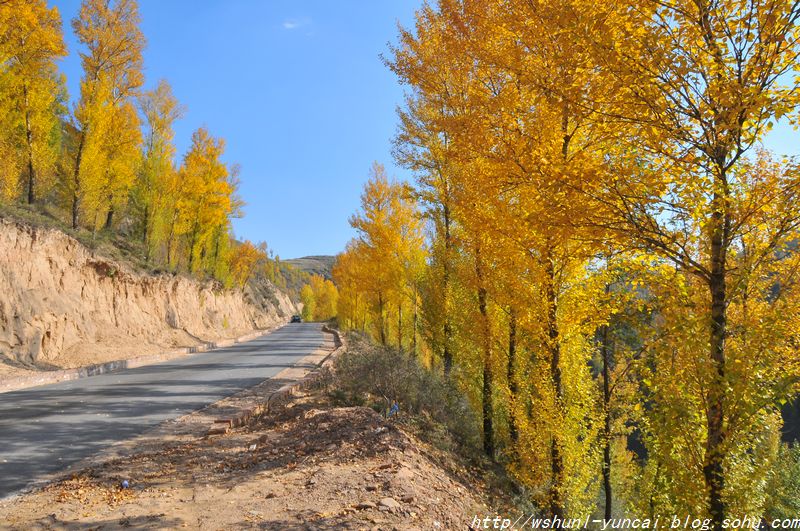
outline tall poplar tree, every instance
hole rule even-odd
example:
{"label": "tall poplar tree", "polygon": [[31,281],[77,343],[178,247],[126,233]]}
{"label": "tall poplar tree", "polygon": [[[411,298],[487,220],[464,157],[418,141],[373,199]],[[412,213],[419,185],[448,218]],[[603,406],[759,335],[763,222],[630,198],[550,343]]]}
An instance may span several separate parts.
{"label": "tall poplar tree", "polygon": [[83,0],[79,14],[72,24],[79,41],[87,50],[81,53],[84,76],[81,82],[81,96],[73,114],[77,133],[72,174],[66,185],[70,193],[71,224],[74,229],[78,227],[82,201],[88,192],[93,193],[93,203],[88,206],[96,214],[105,207],[107,225],[112,220],[114,205],[120,194],[120,187],[125,193],[132,182],[131,158],[136,152],[139,122],[131,100],[143,83],[142,64],[142,51],[145,44],[144,37],[139,27],[140,19],[136,0]]}
{"label": "tall poplar tree", "polygon": [[[752,342],[752,317],[756,306],[768,316],[783,302],[749,290],[793,258],[786,256],[799,223],[794,166],[781,167],[759,155],[755,161],[746,154],[776,121],[797,110],[799,86],[792,76],[798,65],[800,6],[792,2],[680,1],[667,3],[647,1],[635,10],[620,10],[607,19],[619,35],[614,44],[587,34],[584,41],[597,50],[597,64],[616,87],[621,87],[613,113],[633,127],[628,149],[620,153],[615,171],[628,177],[614,182],[604,206],[611,206],[613,222],[604,224],[625,234],[642,247],[674,263],[686,276],[682,284],[697,305],[693,350],[706,353],[696,361],[703,368],[692,376],[701,382],[699,389],[689,384],[682,392],[696,397],[689,407],[699,416],[695,428],[702,446],[686,450],[701,456],[692,463],[701,473],[707,508],[716,529],[721,529],[732,505],[741,507],[737,494],[743,489],[733,480],[749,459],[746,439],[756,437],[761,426],[740,423],[743,404],[756,408],[749,415],[768,412],[773,392],[784,387],[787,374],[780,366],[772,366],[774,383],[763,388],[753,372],[742,371],[745,358],[764,356]],[[777,334],[769,350],[783,348],[790,339]],[[787,293],[794,285],[793,275],[777,280]],[[763,215],[772,210],[776,216],[767,222]]]}
{"label": "tall poplar tree", "polygon": [[63,77],[57,72],[56,61],[66,54],[61,27],[61,18],[56,8],[48,8],[44,0],[10,0],[0,4],[0,102],[0,147],[5,184],[3,188],[15,195],[20,189],[28,204],[34,203],[50,182],[59,150],[60,118],[66,98]]}
{"label": "tall poplar tree", "polygon": [[155,89],[145,92],[139,99],[139,107],[144,120],[145,129],[143,147],[135,184],[132,191],[132,204],[148,259],[166,238],[169,205],[172,200],[169,184],[174,180],[174,175],[177,170],[175,166],[175,153],[173,123],[182,117],[184,110],[175,97],[167,80],[161,80]]}

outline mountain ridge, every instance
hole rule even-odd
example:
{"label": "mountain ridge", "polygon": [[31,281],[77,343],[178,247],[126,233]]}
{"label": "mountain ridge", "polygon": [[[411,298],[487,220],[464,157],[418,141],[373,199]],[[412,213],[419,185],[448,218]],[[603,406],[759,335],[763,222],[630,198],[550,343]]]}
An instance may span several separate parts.
{"label": "mountain ridge", "polygon": [[289,264],[298,269],[307,273],[319,275],[329,280],[332,280],[332,270],[336,257],[332,255],[310,255],[296,258],[284,260],[284,262]]}

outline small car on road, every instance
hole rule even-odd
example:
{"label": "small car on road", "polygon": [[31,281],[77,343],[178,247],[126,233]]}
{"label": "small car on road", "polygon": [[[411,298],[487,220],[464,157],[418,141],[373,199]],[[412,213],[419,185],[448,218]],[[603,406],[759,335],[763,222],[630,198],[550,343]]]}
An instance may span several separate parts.
{"label": "small car on road", "polygon": [[302,322],[302,318],[298,315],[293,315],[291,318],[291,323],[298,323]]}

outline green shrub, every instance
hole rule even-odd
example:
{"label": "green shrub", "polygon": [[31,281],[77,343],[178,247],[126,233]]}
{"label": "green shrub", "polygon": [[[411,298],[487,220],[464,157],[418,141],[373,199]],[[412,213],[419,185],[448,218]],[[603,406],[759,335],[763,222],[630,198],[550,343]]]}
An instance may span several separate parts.
{"label": "green shrub", "polygon": [[765,509],[765,517],[768,522],[775,519],[796,518],[800,515],[800,445],[793,446],[782,444],[780,448],[768,489],[768,497]]}

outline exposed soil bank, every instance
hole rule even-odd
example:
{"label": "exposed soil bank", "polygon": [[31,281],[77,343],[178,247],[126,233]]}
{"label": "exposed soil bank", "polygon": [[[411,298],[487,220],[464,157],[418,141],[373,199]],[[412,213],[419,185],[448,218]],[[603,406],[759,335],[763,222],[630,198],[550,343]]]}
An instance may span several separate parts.
{"label": "exposed soil bank", "polygon": [[286,321],[296,310],[289,298],[272,286],[259,286],[257,290],[224,290],[215,282],[201,282],[185,277],[166,274],[152,275],[137,273],[125,265],[97,255],[73,238],[55,229],[33,227],[8,219],[0,219],[0,379],[30,374],[36,371],[71,368],[149,355],[180,347],[189,347],[241,336],[257,329],[268,329]]}

